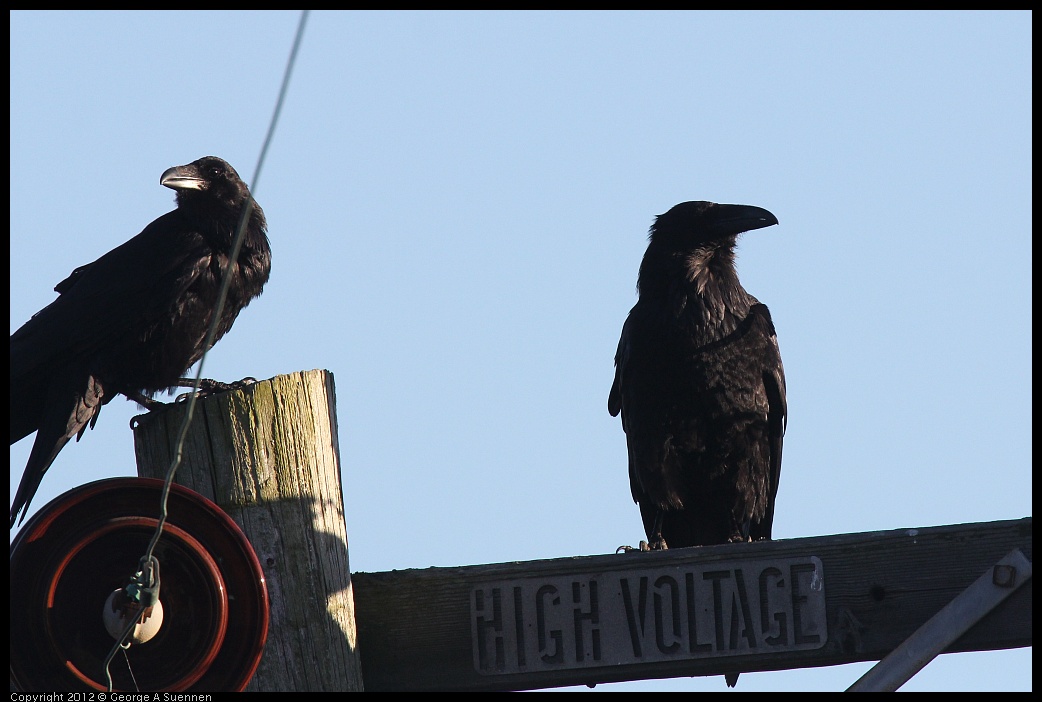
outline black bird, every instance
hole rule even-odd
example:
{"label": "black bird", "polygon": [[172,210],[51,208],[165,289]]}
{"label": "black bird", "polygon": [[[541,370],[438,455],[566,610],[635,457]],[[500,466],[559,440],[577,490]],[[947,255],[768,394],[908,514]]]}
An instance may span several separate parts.
{"label": "black bird", "polygon": [[[210,156],[164,171],[159,183],[176,191],[177,208],[153,221],[138,235],[89,264],[79,267],[53,289],[60,295],[10,336],[10,440],[12,444],[35,431],[37,435],[10,511],[11,528],[23,516],[47,469],[67,442],[95,425],[102,406],[120,393],[151,408],[162,404],[149,398],[157,392],[182,384],[181,377],[204,353],[205,338],[214,315],[222,278],[229,264],[234,239],[245,204],[252,200],[248,189],[235,170],[222,159]],[[227,333],[240,311],[260,294],[269,276],[271,257],[263,210],[254,201],[214,341]]]}
{"label": "black bird", "polygon": [[655,548],[695,546],[770,538],[781,463],[782,440],[786,419],[785,380],[775,332],[769,310],[741,286],[734,265],[736,240],[739,233],[777,224],[776,217],[763,208],[696,201],[681,203],[656,218],[638,276],[639,299],[625,322],[615,359],[616,371],[607,406],[613,416],[620,414],[627,439],[631,492],[640,509],[650,545]]}
{"label": "black bird", "polygon": [[[758,207],[696,201],[680,203],[656,218],[638,276],[639,299],[625,320],[615,360],[616,372],[607,405],[612,417],[620,413],[627,440],[631,496],[638,503],[650,548],[699,546],[770,538],[781,465],[782,442],[786,421],[786,388],[778,343],[769,310],[741,286],[734,264],[738,234],[779,223],[773,213]],[[733,687],[738,675],[728,674],[727,683]]]}

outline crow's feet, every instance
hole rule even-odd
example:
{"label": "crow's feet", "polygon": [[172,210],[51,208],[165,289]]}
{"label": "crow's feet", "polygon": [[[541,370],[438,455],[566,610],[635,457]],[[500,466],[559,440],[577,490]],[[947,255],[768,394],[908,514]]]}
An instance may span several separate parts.
{"label": "crow's feet", "polygon": [[[233,390],[238,390],[258,382],[256,378],[250,377],[246,377],[241,380],[230,383],[204,378],[199,379],[199,386],[197,397],[201,399],[211,395]],[[180,387],[195,388],[195,379],[182,378],[177,381],[176,386]],[[191,395],[191,393],[183,393],[175,398],[175,402],[185,402]]]}
{"label": "crow's feet", "polygon": [[639,543],[639,547],[635,547],[624,545],[617,548],[616,553],[627,553],[633,551],[646,552],[660,550],[667,550],[668,547],[664,539],[660,535],[650,543],[641,539]]}
{"label": "crow's feet", "polygon": [[[198,399],[222,392],[240,389],[258,382],[256,378],[246,377],[241,380],[229,383],[203,378],[199,382]],[[166,408],[175,403],[185,402],[191,397],[192,393],[183,393],[175,397],[172,403],[165,403],[138,392],[126,392],[126,396],[146,409],[149,413]],[[179,378],[172,387],[187,387],[191,388],[195,386],[195,379]],[[130,426],[132,430],[137,428],[148,414],[134,416],[130,421]]]}

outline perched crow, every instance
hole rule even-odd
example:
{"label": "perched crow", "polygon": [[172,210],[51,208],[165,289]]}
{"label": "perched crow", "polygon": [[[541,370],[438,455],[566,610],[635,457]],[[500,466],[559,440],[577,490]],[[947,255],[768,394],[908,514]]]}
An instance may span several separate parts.
{"label": "perched crow", "polygon": [[[213,318],[223,275],[229,266],[232,244],[250,191],[233,168],[222,159],[210,156],[164,171],[159,183],[176,191],[177,208],[152,222],[138,235],[89,264],[77,268],[54,288],[60,295],[10,336],[10,440],[12,444],[35,431],[37,435],[10,511],[11,527],[22,517],[48,468],[67,442],[95,424],[102,406],[120,393],[149,406],[160,404],[148,399],[157,392],[179,385],[179,378],[203,355],[206,334]],[[253,203],[242,247],[232,274],[231,284],[217,329],[216,340],[228,331],[242,308],[259,295],[269,276],[271,255],[262,208]]]}
{"label": "perched crow", "polygon": [[[620,413],[627,440],[631,494],[639,508],[651,549],[707,545],[770,538],[781,463],[782,441],[786,420],[785,380],[775,332],[769,310],[741,286],[734,265],[736,240],[739,233],[778,224],[774,214],[757,207],[696,201],[681,203],[656,218],[638,276],[639,299],[625,320],[615,360],[616,371],[607,406],[612,417]],[[730,674],[726,680],[732,687],[738,675]]]}
{"label": "perched crow", "polygon": [[695,546],[770,538],[780,469],[786,410],[784,373],[769,309],[741,287],[734,265],[734,248],[739,233],[777,224],[776,216],[761,208],[696,201],[681,203],[656,218],[638,276],[639,299],[625,322],[615,359],[616,371],[607,406],[614,417],[620,413],[627,438],[631,492],[640,509],[648,539],[652,548]]}

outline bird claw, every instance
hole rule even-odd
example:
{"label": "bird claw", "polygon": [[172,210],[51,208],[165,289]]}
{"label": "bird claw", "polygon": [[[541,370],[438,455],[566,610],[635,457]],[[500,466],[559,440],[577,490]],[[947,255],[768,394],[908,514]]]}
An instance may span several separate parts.
{"label": "bird claw", "polygon": [[664,539],[660,537],[650,544],[647,541],[641,540],[638,547],[634,547],[626,545],[621,546],[616,549],[616,554],[623,553],[628,553],[633,551],[646,552],[657,550],[667,550],[668,548]]}
{"label": "bird claw", "polygon": [[211,392],[221,392],[241,389],[258,382],[256,378],[248,376],[240,380],[227,383],[210,379],[200,379],[200,390],[204,389]]}
{"label": "bird claw", "polygon": [[170,403],[165,403],[137,392],[125,393],[127,398],[137,403],[148,411],[148,413],[134,416],[129,422],[131,430],[136,430],[141,423],[141,421],[151,413],[168,407]]}
{"label": "bird claw", "polygon": [[[196,394],[197,398],[204,398],[216,394],[229,391],[242,389],[258,382],[256,378],[248,376],[240,380],[229,383],[206,378],[199,379],[199,386]],[[178,380],[177,386],[195,388],[195,380],[183,378]],[[174,402],[185,402],[193,393],[183,393],[175,398]]]}
{"label": "bird claw", "polygon": [[[136,431],[139,426],[141,426],[142,422],[145,418],[149,417],[152,410],[150,412],[132,417],[129,423],[129,425],[132,431]],[[165,406],[167,405],[163,403],[159,403]]]}

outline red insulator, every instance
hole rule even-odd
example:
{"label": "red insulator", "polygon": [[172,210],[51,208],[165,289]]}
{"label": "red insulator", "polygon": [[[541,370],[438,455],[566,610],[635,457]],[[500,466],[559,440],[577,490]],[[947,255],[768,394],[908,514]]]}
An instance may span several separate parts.
{"label": "red insulator", "polygon": [[[101,617],[104,604],[114,590],[123,588],[137,569],[158,524],[163,481],[143,478],[114,478],[79,486],[51,501],[25,524],[11,546],[10,581],[10,657],[12,682],[25,692],[107,690],[104,662],[114,643]],[[173,484],[169,495],[167,523],[153,553],[162,565],[160,597],[165,617],[155,637],[117,654],[109,667],[115,691],[243,691],[259,664],[267,634],[269,609],[264,575],[253,549],[237,525],[215,504],[189,489]]]}

